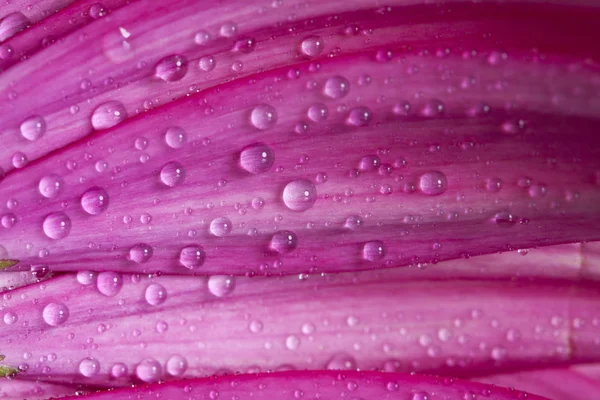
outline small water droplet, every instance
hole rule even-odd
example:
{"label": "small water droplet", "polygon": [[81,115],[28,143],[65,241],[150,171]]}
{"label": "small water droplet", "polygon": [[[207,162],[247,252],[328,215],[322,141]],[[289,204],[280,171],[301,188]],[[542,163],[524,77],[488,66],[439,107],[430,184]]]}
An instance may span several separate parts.
{"label": "small water droplet", "polygon": [[109,204],[109,200],[108,193],[103,189],[99,187],[92,187],[85,192],[82,196],[80,202],[82,207],[84,211],[91,215],[97,215],[107,210]]}
{"label": "small water droplet", "polygon": [[17,219],[16,215],[12,213],[7,213],[9,214],[4,214],[0,219],[0,223],[4,228],[9,229],[13,227],[16,223]]}
{"label": "small water droplet", "polygon": [[3,319],[4,323],[8,325],[11,325],[17,322],[18,321],[18,317],[17,314],[11,311],[9,311],[5,313]]}
{"label": "small water droplet", "polygon": [[188,61],[186,57],[181,55],[172,55],[162,59],[156,64],[155,69],[155,75],[164,81],[168,82],[172,82],[181,80],[186,74],[188,69]]}
{"label": "small water droplet", "polygon": [[349,92],[350,88],[350,84],[349,80],[341,76],[334,76],[327,79],[323,88],[324,95],[330,98],[335,99],[339,99],[345,97]]}
{"label": "small water droplet", "polygon": [[167,129],[165,136],[165,141],[168,146],[174,149],[178,149],[183,147],[187,141],[187,133],[183,128],[176,126]]}
{"label": "small water droplet", "polygon": [[356,215],[352,215],[348,217],[347,218],[344,226],[349,229],[354,230],[358,229],[364,226],[364,222],[362,218],[360,216]]}
{"label": "small water droplet", "polygon": [[167,292],[164,286],[156,283],[152,283],[146,288],[145,293],[145,299],[147,303],[153,306],[161,305],[166,301],[167,297]]}
{"label": "small water droplet", "polygon": [[381,164],[381,161],[379,157],[375,155],[367,155],[369,156],[364,156],[361,160],[359,164],[359,169],[362,171],[373,171],[378,169]]}
{"label": "small water droplet", "polygon": [[411,399],[412,400],[429,400],[429,397],[427,393],[422,391],[420,392],[414,393]]}
{"label": "small water droplet", "polygon": [[38,187],[41,195],[47,198],[54,198],[60,194],[64,186],[64,181],[62,177],[56,174],[52,174],[41,178]]}
{"label": "small water droplet", "polygon": [[301,46],[301,51],[306,55],[312,57],[318,56],[324,49],[324,40],[318,36],[312,35],[307,37],[302,41]]}
{"label": "small water droplet", "polygon": [[71,226],[72,226],[70,218],[66,214],[62,212],[55,212],[48,215],[45,219],[43,223],[43,230],[47,237],[55,240],[62,239],[68,236],[71,230]]}
{"label": "small water droplet", "polygon": [[247,37],[249,38],[243,38],[236,41],[234,48],[237,51],[244,53],[251,53],[254,49],[256,44],[256,40],[251,37]]}
{"label": "small water droplet", "polygon": [[202,247],[197,245],[192,245],[183,248],[180,252],[179,261],[181,265],[189,269],[194,269],[200,267],[204,263],[205,257],[205,253]]}
{"label": "small water droplet", "polygon": [[486,190],[492,192],[497,192],[501,190],[502,188],[503,183],[501,179],[496,177],[491,177],[486,180]]}
{"label": "small water droplet", "polygon": [[272,166],[275,160],[273,151],[270,147],[263,143],[255,143],[245,147],[240,154],[240,166],[247,171],[253,174],[263,173],[269,170]]}
{"label": "small water droplet", "polygon": [[216,65],[216,61],[214,57],[212,55],[208,55],[200,58],[198,64],[199,68],[203,71],[208,72],[214,69]]}
{"label": "small water droplet", "polygon": [[90,357],[82,359],[78,368],[81,375],[88,378],[96,376],[100,371],[100,365],[99,361],[93,358]]}
{"label": "small water droplet", "polygon": [[235,23],[231,21],[226,21],[228,22],[223,23],[220,28],[219,33],[222,36],[228,38],[232,37],[236,35],[238,31],[238,27]]}
{"label": "small water droplet", "polygon": [[433,195],[431,196],[439,195],[445,192],[448,186],[447,181],[445,174],[439,171],[433,171],[431,172],[427,172],[422,175],[419,180],[419,187],[422,192],[427,195]]}
{"label": "small water droplet", "polygon": [[252,110],[250,118],[252,125],[258,129],[265,130],[273,127],[276,123],[278,119],[278,116],[275,108],[270,105],[262,103],[258,105]]}
{"label": "small water droplet", "polygon": [[64,304],[60,303],[48,303],[44,308],[42,314],[43,320],[49,325],[55,327],[64,324],[67,320],[69,316],[69,309]]}
{"label": "small water droplet", "polygon": [[377,240],[367,242],[363,245],[362,254],[363,259],[373,262],[381,261],[385,257],[387,253],[387,249],[384,242]]}
{"label": "small water droplet", "polygon": [[195,43],[199,45],[204,45],[210,41],[211,37],[211,36],[208,32],[204,30],[200,30],[195,34],[194,39]]}
{"label": "small water droplet", "polygon": [[94,19],[98,19],[103,17],[107,15],[107,10],[105,6],[99,3],[95,3],[90,6],[89,13],[90,17]]}
{"label": "small water droplet", "polygon": [[107,272],[100,272],[97,277],[96,283],[98,291],[103,295],[108,297],[112,297],[119,293],[123,285],[123,280],[121,274],[114,272],[109,271]]}
{"label": "small water droplet", "polygon": [[233,276],[221,275],[214,275],[209,277],[208,282],[208,288],[211,294],[218,297],[223,297],[229,295],[234,290],[235,286],[235,279]]}
{"label": "small water droplet", "polygon": [[36,115],[26,119],[21,123],[20,127],[20,131],[23,137],[29,141],[33,141],[37,140],[43,136],[46,131],[46,122],[43,117]]}
{"label": "small water droplet", "polygon": [[347,354],[343,353],[338,353],[329,360],[326,365],[326,369],[331,370],[357,370],[357,365],[356,360],[351,356]]}
{"label": "small water droplet", "polygon": [[136,376],[141,380],[145,382],[150,383],[157,382],[160,378],[162,374],[162,368],[159,362],[152,358],[147,358],[140,362],[136,367]]}
{"label": "small water droplet", "polygon": [[249,330],[253,333],[260,333],[263,329],[263,324],[262,322],[257,320],[254,320],[250,322],[249,326]]}
{"label": "small water droplet", "polygon": [[96,281],[97,277],[97,273],[93,271],[78,271],[76,277],[77,281],[82,285],[90,285],[94,283]]}
{"label": "small water droplet", "polygon": [[187,360],[183,356],[177,355],[172,355],[168,360],[166,366],[166,370],[169,375],[173,376],[178,377],[183,375],[187,369],[188,365]]}
{"label": "small water droplet", "polygon": [[288,208],[294,211],[302,212],[308,210],[313,207],[317,199],[317,190],[315,185],[309,180],[304,179],[300,179],[291,182],[286,185],[283,192],[283,201]]}
{"label": "small water droplet", "polygon": [[321,122],[327,119],[329,114],[328,109],[326,105],[321,103],[317,103],[312,105],[308,109],[307,114],[308,118],[314,122]]}
{"label": "small water droplet", "polygon": [[146,263],[151,259],[153,255],[153,251],[152,247],[147,244],[141,243],[137,244],[130,248],[129,253],[129,259],[134,262],[140,264]]}
{"label": "small water droplet", "polygon": [[91,121],[93,128],[97,130],[102,130],[110,128],[122,122],[127,119],[127,112],[124,105],[117,101],[108,101],[95,108],[92,114]]}
{"label": "small water droplet", "polygon": [[116,363],[111,367],[110,372],[111,376],[118,379],[127,376],[128,372],[128,369],[126,365],[122,363]]}
{"label": "small water droplet", "polygon": [[511,213],[507,211],[500,211],[502,212],[498,212],[494,217],[494,222],[500,226],[512,226],[516,224],[517,220],[516,216],[515,216]]}
{"label": "small water droplet", "polygon": [[295,350],[299,348],[300,344],[301,343],[299,338],[295,335],[291,335],[286,338],[285,343],[287,349],[290,350]]}
{"label": "small water droplet", "polygon": [[351,109],[346,120],[346,124],[353,126],[365,126],[369,124],[372,118],[372,111],[368,107],[360,106]]}
{"label": "small water droplet", "polygon": [[186,176],[185,171],[183,167],[180,163],[175,161],[171,161],[163,166],[160,172],[160,178],[161,182],[170,187],[174,187],[184,182]]}
{"label": "small water droplet", "polygon": [[278,253],[282,254],[286,254],[291,252],[295,250],[298,246],[298,236],[294,232],[287,230],[282,230],[284,231],[279,231],[273,234],[270,243],[270,249]]}
{"label": "small water droplet", "polygon": [[210,232],[215,236],[219,237],[223,237],[227,236],[231,233],[232,229],[232,223],[230,219],[226,217],[218,217],[213,220],[210,225]]}
{"label": "small water droplet", "polygon": [[18,169],[23,168],[29,163],[29,162],[28,158],[26,154],[22,152],[15,152],[12,156],[11,160],[14,167]]}

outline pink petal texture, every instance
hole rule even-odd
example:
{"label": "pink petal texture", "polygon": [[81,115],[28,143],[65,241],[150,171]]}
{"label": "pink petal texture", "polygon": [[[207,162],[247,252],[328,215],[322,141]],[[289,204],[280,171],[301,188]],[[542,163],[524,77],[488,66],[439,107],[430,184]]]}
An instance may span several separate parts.
{"label": "pink petal texture", "polygon": [[514,388],[542,396],[546,397],[553,400],[587,400],[600,398],[600,382],[594,380],[572,369],[561,368],[563,369],[553,369],[529,371],[485,377],[477,379],[481,382],[506,387]]}
{"label": "pink petal texture", "polygon": [[53,398],[61,398],[65,396],[78,395],[86,393],[86,391],[80,390],[73,386],[31,381],[11,379],[3,379],[0,388],[0,398],[4,400],[41,400]]}
{"label": "pink petal texture", "polygon": [[2,303],[5,325],[0,332],[5,367],[19,369],[16,378],[116,387],[138,382],[150,382],[231,372],[251,372],[297,369],[350,369],[394,371],[431,371],[465,377],[552,365],[599,361],[600,357],[598,287],[537,280],[533,282],[460,280],[405,281],[402,270],[384,270],[353,274],[268,278],[236,278],[219,275],[208,278],[165,276],[150,278],[106,272],[98,274],[87,272],[55,278],[5,294]]}
{"label": "pink petal texture", "polygon": [[[597,142],[598,78],[590,69],[519,60],[504,60],[501,69],[481,57],[404,55],[388,62],[374,62],[375,55],[361,54],[298,64],[290,80],[290,68],[277,69],[227,83],[169,104],[73,144],[5,176],[0,197],[5,207],[0,238],[5,260],[20,260],[19,269],[40,265],[56,271],[85,269],[190,274],[255,274],[341,271],[405,265],[564,242],[599,239],[600,191],[596,178],[600,165]],[[113,124],[113,119],[127,114],[119,103],[110,102],[98,107],[96,124]],[[349,84],[351,95],[343,94]]]}
{"label": "pink petal texture", "polygon": [[97,399],[153,399],[157,397],[171,399],[238,398],[242,399],[249,398],[259,400],[277,398],[316,398],[331,399],[348,397],[353,399],[376,400],[382,399],[433,400],[461,400],[482,397],[497,400],[515,400],[519,399],[544,400],[543,397],[509,389],[452,379],[426,376],[367,372],[343,372],[303,371],[305,372],[283,372],[267,374],[253,374],[181,381],[144,387],[91,394],[84,398]]}

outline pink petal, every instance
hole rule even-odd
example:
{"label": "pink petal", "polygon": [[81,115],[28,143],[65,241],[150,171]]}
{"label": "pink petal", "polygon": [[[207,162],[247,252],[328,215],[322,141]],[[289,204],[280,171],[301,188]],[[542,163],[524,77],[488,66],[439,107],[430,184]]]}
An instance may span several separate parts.
{"label": "pink petal", "polygon": [[22,370],[16,377],[119,387],[134,382],[210,375],[224,371],[247,372],[296,369],[351,369],[397,371],[424,371],[465,376],[482,375],[506,370],[599,360],[598,327],[598,288],[550,281],[528,282],[460,280],[438,281],[406,281],[400,269],[349,274],[271,278],[237,278],[222,276],[205,278],[163,276],[150,279],[106,272],[97,275],[86,273],[55,278],[38,285],[17,289],[4,295],[4,313],[11,313],[9,322],[0,333],[3,343],[4,365]]}
{"label": "pink petal", "polygon": [[40,382],[12,379],[3,379],[0,388],[0,398],[4,400],[41,400],[86,393],[86,391],[80,390],[74,386],[54,384],[52,383]]}

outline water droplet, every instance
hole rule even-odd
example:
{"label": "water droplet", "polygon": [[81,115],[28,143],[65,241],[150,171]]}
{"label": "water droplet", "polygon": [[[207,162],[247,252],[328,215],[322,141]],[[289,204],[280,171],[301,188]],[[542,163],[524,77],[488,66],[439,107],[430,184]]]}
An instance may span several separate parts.
{"label": "water droplet", "polygon": [[317,199],[317,190],[315,185],[309,180],[301,179],[290,182],[286,185],[283,192],[283,201],[288,208],[294,211],[303,212],[313,207]]}
{"label": "water droplet", "polygon": [[160,180],[166,185],[170,187],[174,187],[180,184],[184,181],[185,177],[185,171],[183,167],[180,163],[175,161],[171,161],[164,165],[161,170],[160,175]]}
{"label": "water droplet", "polygon": [[363,259],[373,262],[381,261],[385,257],[387,253],[387,249],[384,242],[377,240],[367,242],[363,245],[362,254]]}
{"label": "water droplet", "polygon": [[274,107],[264,103],[258,105],[252,110],[250,118],[252,125],[258,129],[263,130],[271,128],[276,124],[278,117],[277,113]]}
{"label": "water droplet", "polygon": [[151,246],[147,244],[141,243],[133,246],[129,251],[129,259],[135,263],[142,264],[148,262],[151,258],[153,254],[153,250]]}
{"label": "water droplet", "polygon": [[393,52],[390,50],[381,49],[377,51],[376,56],[376,60],[380,62],[387,62],[393,59]]}
{"label": "water droplet", "polygon": [[160,378],[162,374],[162,368],[159,362],[152,358],[147,358],[139,363],[136,367],[136,376],[141,380],[145,382],[150,383],[157,382]]}
{"label": "water droplet", "polygon": [[231,233],[232,227],[232,223],[230,219],[226,217],[218,217],[213,220],[210,225],[210,232],[215,236],[219,237],[223,237],[227,236]]}
{"label": "water droplet", "polygon": [[15,168],[19,169],[25,167],[28,163],[29,162],[28,158],[26,154],[22,152],[15,152],[11,158],[12,164]]}
{"label": "water droplet", "polygon": [[199,45],[204,45],[210,41],[211,37],[209,33],[206,31],[202,30],[200,31],[199,31],[195,34],[194,39],[195,43]]}
{"label": "water droplet", "polygon": [[83,359],[79,364],[78,370],[83,376],[88,378],[96,376],[100,371],[100,365],[99,361],[93,358],[89,357]]}
{"label": "water droplet", "polygon": [[542,198],[546,196],[548,192],[548,188],[546,184],[540,183],[534,183],[529,187],[528,192],[531,198]]}
{"label": "water droplet", "polygon": [[219,275],[214,275],[209,277],[208,282],[208,288],[210,292],[214,295],[218,297],[223,297],[229,294],[234,290],[235,286],[235,279],[233,276]]}
{"label": "water droplet", "polygon": [[219,33],[221,36],[229,38],[234,36],[236,35],[238,30],[237,26],[234,22],[230,21],[224,23],[223,24],[220,28]]}
{"label": "water droplet", "polygon": [[244,53],[251,53],[254,49],[256,44],[256,40],[251,37],[247,37],[249,38],[244,38],[236,41],[234,48],[237,51]]}
{"label": "water droplet", "polygon": [[159,78],[167,82],[172,82],[181,80],[186,74],[188,69],[188,61],[186,57],[181,55],[172,55],[162,59],[156,64],[155,69],[155,75]]}
{"label": "water droplet", "polygon": [[20,131],[23,137],[29,141],[33,141],[37,140],[43,136],[46,131],[46,122],[42,116],[36,115],[31,117],[30,117],[23,121],[20,126]]}
{"label": "water droplet", "polygon": [[137,150],[144,150],[148,147],[149,143],[149,141],[147,138],[143,137],[139,137],[135,139],[134,146]]}
{"label": "water droplet", "polygon": [[96,280],[97,277],[97,273],[93,271],[78,271],[76,276],[77,282],[83,285],[89,285],[93,284]]}
{"label": "water droplet", "polygon": [[17,314],[11,311],[9,311],[5,313],[3,319],[4,323],[8,325],[11,325],[17,322],[18,321],[18,317]]}
{"label": "water droplet", "polygon": [[166,301],[167,297],[167,293],[166,289],[162,285],[155,283],[148,285],[145,291],[145,299],[147,303],[153,306],[161,305]]}
{"label": "water droplet", "polygon": [[71,226],[72,226],[70,218],[66,214],[62,212],[55,212],[48,215],[45,219],[43,223],[43,230],[47,237],[55,240],[62,239],[68,236],[71,230]]}
{"label": "water droplet", "polygon": [[199,59],[198,65],[200,69],[206,72],[208,72],[214,69],[216,65],[216,61],[214,57],[210,55],[206,55],[208,56],[204,56]]}
{"label": "water droplet", "polygon": [[494,222],[500,226],[512,226],[516,224],[517,220],[516,216],[515,216],[511,213],[507,211],[500,211],[502,212],[498,212],[494,217]]}
{"label": "water droplet", "polygon": [[344,226],[349,229],[355,230],[364,226],[364,222],[362,218],[360,216],[356,215],[352,215],[348,217],[347,218]]}
{"label": "water droplet", "polygon": [[187,360],[183,356],[177,355],[172,355],[168,360],[166,366],[167,373],[172,376],[178,377],[183,375],[187,369],[188,365]]}
{"label": "water droplet", "polygon": [[20,12],[16,11],[8,14],[1,19],[0,20],[0,43],[11,37],[17,33],[27,28],[30,24],[29,20]]}
{"label": "water droplet", "polygon": [[372,118],[372,111],[368,108],[363,106],[359,106],[351,109],[346,120],[346,124],[354,126],[365,126],[369,124]]}
{"label": "water droplet", "polygon": [[412,400],[429,400],[429,397],[427,393],[422,391],[420,392],[414,393],[411,399]]}
{"label": "water droplet", "polygon": [[281,254],[285,254],[289,253],[293,251],[297,248],[298,244],[298,236],[294,232],[287,230],[282,230],[284,231],[279,231],[273,234],[270,243],[270,249],[276,252]]}
{"label": "water droplet", "polygon": [[326,365],[326,369],[331,370],[357,370],[357,365],[356,360],[351,356],[344,353],[340,353],[335,355],[330,359]]}
{"label": "water droplet", "polygon": [[295,335],[291,335],[286,338],[285,344],[287,349],[290,350],[295,350],[299,348],[300,344],[301,343],[299,338]]}
{"label": "water droplet", "polygon": [[97,277],[96,283],[98,291],[103,295],[108,297],[112,297],[119,293],[123,285],[123,280],[121,274],[114,272],[109,271],[107,272],[100,272]]}
{"label": "water droplet", "polygon": [[433,171],[431,172],[427,172],[422,175],[419,180],[419,187],[422,192],[427,195],[433,195],[431,196],[439,195],[445,192],[447,188],[447,179],[444,173],[437,171]]}
{"label": "water droplet", "polygon": [[107,15],[107,10],[105,6],[99,3],[95,3],[90,6],[89,13],[90,17],[94,19],[98,19],[103,17]]}
{"label": "water droplet", "polygon": [[67,320],[69,316],[69,310],[64,304],[60,303],[48,303],[44,308],[42,314],[43,319],[48,325],[53,326],[58,326],[64,324]]}
{"label": "water droplet", "polygon": [[335,99],[339,99],[345,97],[349,92],[350,88],[350,84],[349,80],[341,76],[334,76],[327,79],[324,86],[323,91],[324,95],[330,98]]}
{"label": "water droplet", "polygon": [[441,101],[437,100],[434,99],[425,105],[421,110],[421,115],[425,116],[426,117],[432,117],[439,116],[443,114],[445,110],[445,106],[444,105]]}
{"label": "water droplet", "polygon": [[10,213],[3,215],[0,219],[0,223],[4,228],[9,229],[13,227],[16,223],[17,219],[16,215],[12,213]]}
{"label": "water droplet", "polygon": [[318,56],[324,49],[324,40],[318,36],[312,35],[307,37],[302,41],[301,46],[301,51],[306,55],[312,57]]}
{"label": "water droplet", "polygon": [[41,195],[47,198],[54,198],[60,194],[64,186],[64,182],[63,178],[56,174],[52,174],[42,178],[39,183],[38,187]]}
{"label": "water droplet", "polygon": [[179,261],[181,265],[189,269],[194,269],[200,267],[204,263],[205,257],[205,253],[202,247],[197,245],[192,245],[183,248],[180,252]]}
{"label": "water droplet", "polygon": [[369,155],[362,158],[359,164],[359,169],[362,171],[373,171],[378,169],[381,164],[381,161],[379,157],[375,155]]}
{"label": "water droplet", "polygon": [[126,365],[122,363],[115,363],[111,368],[110,373],[112,377],[116,378],[120,378],[125,377],[128,373],[128,369]]}
{"label": "water droplet", "polygon": [[167,129],[165,136],[165,141],[168,146],[174,149],[178,149],[183,147],[187,141],[187,133],[183,128],[176,126]]}
{"label": "water droplet", "polygon": [[503,183],[501,179],[496,177],[491,177],[493,178],[488,178],[486,181],[486,190],[490,191],[491,192],[497,192],[501,190]]}
{"label": "water droplet", "polygon": [[107,210],[109,204],[109,200],[108,193],[103,189],[99,187],[94,187],[87,190],[82,196],[80,202],[82,207],[84,211],[91,215],[97,215]]}
{"label": "water droplet", "polygon": [[321,122],[327,119],[329,114],[328,109],[326,105],[321,103],[317,103],[310,106],[307,112],[308,118],[314,122]]}
{"label": "water droplet", "polygon": [[253,333],[260,333],[263,329],[263,324],[262,322],[257,320],[254,320],[250,322],[249,326],[249,330]]}
{"label": "water droplet", "polygon": [[127,112],[124,105],[117,101],[108,101],[98,106],[92,113],[91,122],[94,129],[98,130],[102,130],[110,128],[122,122],[127,119]]}
{"label": "water droplet", "polygon": [[243,169],[253,174],[263,173],[269,170],[272,166],[274,162],[274,152],[270,147],[263,143],[255,143],[245,147],[241,152],[240,157],[240,164]]}

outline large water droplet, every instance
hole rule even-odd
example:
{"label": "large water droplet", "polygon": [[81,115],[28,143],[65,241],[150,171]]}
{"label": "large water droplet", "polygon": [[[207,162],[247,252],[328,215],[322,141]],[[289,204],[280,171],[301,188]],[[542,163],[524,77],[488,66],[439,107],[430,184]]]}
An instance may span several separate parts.
{"label": "large water droplet", "polygon": [[20,127],[20,131],[23,137],[28,140],[34,141],[42,137],[46,131],[46,122],[43,117],[37,115],[28,118],[21,123]]}
{"label": "large water droplet", "polygon": [[128,372],[128,370],[127,366],[123,363],[116,363],[111,367],[110,371],[110,375],[115,378],[121,378],[126,376]]}
{"label": "large water droplet", "polygon": [[381,261],[387,253],[387,249],[384,242],[377,240],[367,242],[363,245],[362,254],[363,259],[373,262]]}
{"label": "large water droplet", "polygon": [[148,286],[145,291],[145,299],[148,304],[155,306],[162,304],[166,301],[167,297],[167,292],[164,286],[154,283]]}
{"label": "large water droplet", "polygon": [[331,370],[356,370],[357,366],[356,360],[351,356],[347,354],[343,353],[338,353],[331,358],[326,365],[326,369]]}
{"label": "large water droplet", "polygon": [[55,240],[62,239],[68,236],[71,230],[71,226],[72,226],[70,218],[66,214],[62,212],[57,212],[47,215],[43,223],[43,230],[47,237]]}
{"label": "large water droplet", "polygon": [[82,285],[86,285],[85,286],[93,284],[96,280],[98,274],[94,271],[78,271],[76,277],[77,281]]}
{"label": "large water droplet", "polygon": [[272,127],[276,124],[278,117],[276,109],[270,105],[262,103],[258,105],[252,110],[250,118],[252,125],[258,129],[263,130],[268,129]]}
{"label": "large water droplet", "polygon": [[162,368],[159,362],[152,358],[147,358],[139,363],[136,367],[136,376],[141,380],[148,383],[152,383],[158,381],[162,374]]}
{"label": "large water droplet", "polygon": [[17,222],[17,218],[15,214],[11,213],[8,213],[3,215],[0,219],[0,224],[5,228],[9,229],[13,227],[16,223]]}
{"label": "large water droplet", "polygon": [[11,311],[9,311],[5,313],[3,319],[4,323],[8,325],[11,325],[17,322],[18,321],[18,317],[17,314]]}
{"label": "large water droplet", "polygon": [[197,245],[194,245],[183,248],[180,252],[179,261],[181,265],[189,269],[194,269],[200,267],[204,263],[205,257],[205,253],[202,247]]}
{"label": "large water droplet", "polygon": [[301,179],[290,182],[286,185],[283,192],[283,201],[290,210],[303,212],[313,207],[317,199],[317,190],[315,185],[310,181],[305,179]]}
{"label": "large water droplet", "polygon": [[109,204],[109,200],[108,193],[103,189],[99,187],[94,187],[87,190],[82,196],[80,202],[83,209],[89,214],[93,215],[97,215],[107,210]]}
{"label": "large water droplet", "polygon": [[253,174],[263,173],[269,170],[272,166],[274,162],[274,152],[270,147],[263,143],[255,143],[245,147],[241,152],[240,157],[240,164],[243,169]]}
{"label": "large water droplet", "polygon": [[78,368],[80,373],[84,376],[89,378],[97,375],[100,371],[100,365],[99,361],[93,358],[89,357],[83,359],[79,364]]}
{"label": "large water droplet", "polygon": [[111,271],[106,272],[100,272],[97,277],[96,283],[98,291],[105,296],[112,297],[119,293],[123,285],[123,280],[121,274]]}
{"label": "large water droplet", "polygon": [[324,41],[320,36],[312,35],[307,37],[302,41],[301,46],[302,53],[308,56],[313,57],[321,54],[324,48]]}
{"label": "large water droplet", "polygon": [[43,319],[48,325],[53,326],[58,326],[64,324],[67,320],[69,316],[69,309],[64,304],[60,303],[48,303],[44,308],[42,314]]}
{"label": "large water droplet", "polygon": [[47,198],[53,198],[60,194],[64,186],[64,182],[63,178],[56,174],[52,174],[42,178],[39,183],[38,187],[41,195]]}
{"label": "large water droplet", "polygon": [[284,231],[279,231],[273,234],[269,245],[270,249],[278,253],[282,254],[286,254],[291,252],[295,250],[298,246],[298,236],[294,232],[287,230],[282,230]]}
{"label": "large water droplet", "polygon": [[183,375],[187,369],[188,365],[187,360],[183,356],[177,355],[172,355],[168,360],[166,366],[167,373],[172,376],[178,377]]}
{"label": "large water droplet", "polygon": [[139,264],[142,264],[147,262],[151,259],[153,254],[153,250],[150,245],[143,243],[134,245],[129,252],[129,259]]}
{"label": "large water droplet", "polygon": [[214,275],[209,277],[208,284],[209,291],[215,296],[219,297],[223,297],[229,294],[234,290],[235,286],[235,279],[233,276],[219,275]]}
{"label": "large water droplet", "polygon": [[346,124],[353,126],[365,126],[369,124],[372,118],[372,111],[368,107],[360,106],[359,107],[355,107],[351,109],[346,120]]}
{"label": "large water droplet", "polygon": [[102,130],[110,128],[122,122],[127,119],[127,113],[124,105],[117,101],[109,101],[100,105],[93,111],[91,119],[92,126],[97,130]]}
{"label": "large water droplet", "polygon": [[210,232],[214,235],[218,237],[223,237],[227,236],[231,233],[232,227],[232,223],[230,219],[226,217],[218,217],[213,220],[210,225]]}
{"label": "large water droplet", "polygon": [[186,57],[181,55],[172,55],[162,59],[156,64],[155,69],[155,75],[159,78],[167,82],[172,82],[181,80],[186,74],[188,69],[188,61]]}
{"label": "large water droplet", "polygon": [[4,18],[0,19],[0,42],[4,41],[19,32],[27,28],[30,24],[29,20],[20,12],[17,11],[7,14]]}
{"label": "large water droplet", "polygon": [[447,188],[447,179],[444,173],[437,171],[433,171],[431,172],[427,172],[421,175],[419,182],[419,187],[421,191],[425,194],[434,196],[439,195],[445,192]]}
{"label": "large water droplet", "polygon": [[176,126],[167,129],[165,136],[165,141],[168,146],[174,149],[178,149],[183,147],[187,141],[187,133],[183,128]]}
{"label": "large water droplet", "polygon": [[314,122],[321,122],[327,119],[327,118],[329,114],[328,109],[326,105],[321,103],[318,103],[311,105],[308,110],[307,113],[308,118]]}
{"label": "large water droplet", "polygon": [[170,187],[174,187],[180,184],[184,181],[185,177],[185,171],[182,165],[175,161],[171,161],[173,162],[169,162],[162,167],[160,174],[160,180],[166,185]]}
{"label": "large water droplet", "polygon": [[323,89],[323,93],[328,97],[334,99],[339,99],[345,97],[349,92],[350,88],[350,84],[349,80],[344,77],[340,76],[334,76],[327,79]]}
{"label": "large water droplet", "polygon": [[347,218],[344,226],[349,229],[355,230],[360,228],[364,226],[364,221],[360,216],[356,215],[352,215],[348,217]]}

